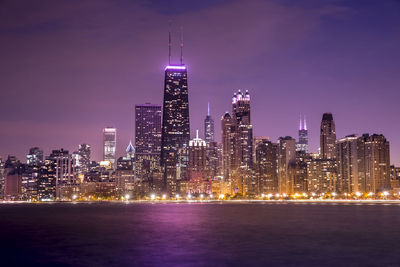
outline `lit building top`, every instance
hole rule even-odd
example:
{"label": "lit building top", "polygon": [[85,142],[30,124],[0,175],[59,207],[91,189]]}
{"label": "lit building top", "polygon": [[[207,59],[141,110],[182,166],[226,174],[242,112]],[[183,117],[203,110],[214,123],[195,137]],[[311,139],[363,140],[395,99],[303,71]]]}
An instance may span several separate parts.
{"label": "lit building top", "polygon": [[239,101],[250,101],[250,95],[247,89],[244,94],[240,91],[242,90],[238,90],[238,93],[234,93],[232,100],[232,104],[234,104],[238,102]]}
{"label": "lit building top", "polygon": [[198,134],[198,130],[196,130],[196,138],[193,139],[189,141],[189,146],[197,146],[201,147],[199,146],[204,146],[204,147],[206,146],[206,142],[203,139],[199,138]]}
{"label": "lit building top", "polygon": [[166,66],[165,70],[186,70],[186,66],[182,65],[170,65]]}

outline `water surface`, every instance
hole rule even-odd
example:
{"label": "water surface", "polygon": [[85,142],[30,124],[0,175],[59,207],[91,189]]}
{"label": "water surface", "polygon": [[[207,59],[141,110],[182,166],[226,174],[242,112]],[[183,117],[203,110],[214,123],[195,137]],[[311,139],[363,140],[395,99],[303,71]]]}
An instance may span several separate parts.
{"label": "water surface", "polygon": [[145,204],[101,203],[81,203],[77,204],[0,204],[0,261],[7,266],[35,266],[182,266],[367,266],[400,266],[400,205],[386,205],[307,203],[231,203],[225,204],[213,203]]}

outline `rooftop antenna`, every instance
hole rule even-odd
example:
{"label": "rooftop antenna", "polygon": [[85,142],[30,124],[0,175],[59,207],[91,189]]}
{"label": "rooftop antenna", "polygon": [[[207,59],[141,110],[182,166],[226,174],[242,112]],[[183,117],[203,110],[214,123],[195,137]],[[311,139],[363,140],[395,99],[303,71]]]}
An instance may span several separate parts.
{"label": "rooftop antenna", "polygon": [[304,130],[307,130],[306,117],[304,114]]}
{"label": "rooftop antenna", "polygon": [[182,66],[183,64],[183,45],[184,47],[183,38],[183,28],[181,25],[181,32],[180,47],[180,62]]}
{"label": "rooftop antenna", "polygon": [[302,118],[300,113],[300,119],[299,130],[303,130],[302,125]]}
{"label": "rooftop antenna", "polygon": [[210,104],[208,101],[207,115],[210,116]]}
{"label": "rooftop antenna", "polygon": [[171,63],[171,20],[169,20],[169,40],[168,44],[169,52],[169,66]]}

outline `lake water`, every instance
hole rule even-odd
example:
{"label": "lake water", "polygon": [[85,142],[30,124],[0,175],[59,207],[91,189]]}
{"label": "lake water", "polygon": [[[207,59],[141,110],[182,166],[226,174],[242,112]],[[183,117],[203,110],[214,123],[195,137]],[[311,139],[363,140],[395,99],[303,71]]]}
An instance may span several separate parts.
{"label": "lake water", "polygon": [[192,266],[400,266],[400,205],[335,204],[331,203],[196,203],[164,204],[81,203],[77,204],[0,204],[0,257],[1,266]]}

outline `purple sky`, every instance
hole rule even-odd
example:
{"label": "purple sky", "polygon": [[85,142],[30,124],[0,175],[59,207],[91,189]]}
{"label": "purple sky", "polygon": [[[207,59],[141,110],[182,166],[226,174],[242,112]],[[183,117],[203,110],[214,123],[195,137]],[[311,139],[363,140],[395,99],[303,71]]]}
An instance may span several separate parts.
{"label": "purple sky", "polygon": [[231,110],[231,96],[236,89],[249,89],[252,99],[252,120],[255,136],[269,136],[275,141],[278,136],[290,135],[297,138],[298,119],[300,113],[307,115],[311,150],[316,151],[319,145],[319,126],[323,112],[332,112],[335,120],[338,138],[354,133],[383,133],[391,143],[391,162],[400,165],[400,133],[399,112],[400,90],[400,2],[395,0],[323,1],[318,0],[290,1],[230,1],[226,0],[192,1],[183,0],[125,1],[98,0],[94,1],[14,1],[0,1],[0,114],[0,155],[13,154],[24,160],[29,147],[40,146],[48,154],[51,149],[63,148],[75,151],[79,143],[90,143],[94,160],[101,159],[102,127],[115,126],[118,130],[118,155],[122,154],[130,139],[134,140],[134,105],[146,102],[162,104],[164,71],[168,58],[168,20],[173,20],[173,60],[178,61],[179,26],[183,24],[185,37],[184,60],[188,67],[188,73],[192,137],[197,127],[203,133],[203,121],[207,111],[207,101],[211,102],[211,113],[216,123],[216,136],[220,141],[220,119],[224,112]]}

